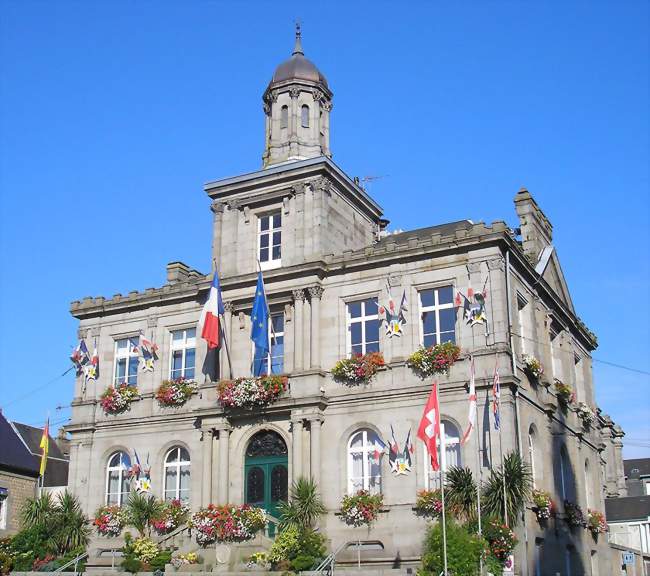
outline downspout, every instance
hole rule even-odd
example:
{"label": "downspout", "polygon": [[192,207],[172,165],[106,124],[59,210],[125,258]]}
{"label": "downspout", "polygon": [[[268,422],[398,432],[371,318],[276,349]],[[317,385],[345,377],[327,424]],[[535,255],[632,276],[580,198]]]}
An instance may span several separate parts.
{"label": "downspout", "polygon": [[[508,335],[510,346],[510,350],[513,378],[516,374],[517,370],[512,329],[511,302],[510,288],[511,284],[510,275],[510,256],[509,251],[507,248],[505,260],[506,266],[505,280],[506,284],[506,300],[508,327]],[[515,410],[515,420],[517,436],[517,450],[520,457],[523,461],[522,452],[522,445],[519,406],[519,387],[517,386],[515,390],[514,398]],[[528,576],[528,558],[529,554],[528,537],[525,505],[522,515],[524,534],[524,543],[525,559],[522,563],[522,576]]]}

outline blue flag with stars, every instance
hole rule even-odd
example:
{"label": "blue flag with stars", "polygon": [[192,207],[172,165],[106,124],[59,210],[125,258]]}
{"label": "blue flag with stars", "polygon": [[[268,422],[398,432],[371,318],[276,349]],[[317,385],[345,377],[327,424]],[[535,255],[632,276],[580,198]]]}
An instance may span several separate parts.
{"label": "blue flag with stars", "polygon": [[255,346],[255,354],[253,366],[253,372],[254,376],[261,376],[264,370],[265,365],[265,361],[269,352],[269,315],[262,274],[260,270],[258,275],[258,279],[251,317],[251,339]]}

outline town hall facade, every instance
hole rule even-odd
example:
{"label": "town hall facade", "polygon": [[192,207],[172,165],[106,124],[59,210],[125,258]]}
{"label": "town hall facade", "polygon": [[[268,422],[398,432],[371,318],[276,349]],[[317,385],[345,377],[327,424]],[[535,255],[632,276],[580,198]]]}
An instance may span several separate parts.
{"label": "town hall facade", "polygon": [[[208,350],[197,324],[213,278],[176,261],[169,264],[164,286],[107,298],[95,297],[73,302],[70,311],[79,321],[79,336],[99,353],[99,378],[77,377],[71,422],[66,428],[71,440],[69,483],[90,516],[104,503],[124,504],[132,485],[125,475],[135,452],[151,466],[151,493],[161,498],[180,498],[194,510],[211,503],[254,503],[272,512],[294,479],[306,475],[317,483],[327,509],[319,524],[332,550],[349,541],[379,541],[363,558],[391,566],[397,558],[408,564],[419,561],[427,522],[413,513],[417,491],[439,485],[416,431],[434,380],[416,375],[405,361],[417,348],[450,341],[461,347],[461,357],[446,375],[439,375],[441,416],[446,440],[445,465],[469,466],[477,479],[499,465],[501,452],[519,452],[532,468],[535,486],[551,493],[560,507],[558,517],[542,527],[529,507],[517,527],[516,572],[524,575],[613,573],[606,538],[594,539],[586,530],[570,531],[561,520],[564,500],[604,512],[604,498],[622,493],[621,429],[600,412],[591,428],[584,425],[573,406],[563,409],[554,386],[555,379],[571,385],[577,400],[596,410],[591,354],[598,343],[576,314],[553,243],[551,223],[525,188],[515,194],[516,230],[499,220],[488,224],[466,220],[390,234],[382,210],[360,185],[333,162],[329,144],[333,94],[324,75],[304,55],[298,34],[293,55],[277,68],[263,96],[265,141],[262,170],[205,184],[213,217],[212,258],[219,272],[225,311],[222,325],[227,348]],[[219,379],[251,376],[254,350],[250,339],[252,306],[259,266],[263,271],[273,330],[271,350],[264,366],[269,373],[288,375],[288,390],[268,407],[253,409],[224,409],[216,399]],[[348,527],[337,514],[343,496],[361,488],[383,493],[384,509],[371,529]],[[366,384],[349,386],[332,378],[331,369],[342,357],[381,351],[386,365]],[[180,376],[197,381],[199,391],[181,408],[161,407],[154,396],[162,381]],[[137,388],[139,398],[123,414],[106,415],[98,401],[108,386],[124,382]],[[401,447],[410,433],[413,449],[410,470],[395,475],[385,454],[376,457],[377,447],[392,441],[392,430]],[[390,338],[382,324],[381,306],[388,301],[388,290],[397,302],[405,295],[403,336]],[[469,325],[455,299],[471,289],[486,292],[485,323]],[[478,406],[478,428],[463,446],[459,441],[468,422],[469,353],[474,357]],[[143,334],[159,347],[152,370],[144,370],[130,342]],[[495,430],[490,402],[494,365],[500,370],[502,438]],[[537,357],[545,369],[539,379],[530,377],[523,356]]]}

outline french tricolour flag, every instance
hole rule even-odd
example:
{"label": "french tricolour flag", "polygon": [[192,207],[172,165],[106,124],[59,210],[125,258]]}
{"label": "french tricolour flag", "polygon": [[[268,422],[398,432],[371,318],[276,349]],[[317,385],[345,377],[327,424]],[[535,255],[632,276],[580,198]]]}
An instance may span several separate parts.
{"label": "french tricolour flag", "polygon": [[201,337],[206,340],[210,349],[218,347],[220,342],[220,333],[219,316],[224,313],[224,309],[217,269],[215,267],[213,282],[206,302],[202,311],[199,323],[201,330]]}

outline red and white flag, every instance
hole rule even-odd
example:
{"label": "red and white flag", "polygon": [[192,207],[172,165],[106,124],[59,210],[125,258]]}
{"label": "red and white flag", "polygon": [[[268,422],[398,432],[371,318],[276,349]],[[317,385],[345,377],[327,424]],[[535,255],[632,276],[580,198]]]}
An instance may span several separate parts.
{"label": "red and white flag", "polygon": [[199,323],[201,330],[201,337],[207,341],[208,347],[210,349],[218,347],[220,342],[220,334],[219,317],[224,314],[224,309],[217,269],[215,268],[213,280],[207,300],[202,311]]}
{"label": "red and white flag", "polygon": [[418,430],[417,435],[425,444],[430,455],[432,467],[433,471],[438,471],[440,467],[438,459],[438,442],[440,438],[440,423],[437,388],[437,383],[434,382],[433,387],[427,402]]}
{"label": "red and white flag", "polygon": [[470,358],[470,377],[469,400],[468,424],[460,443],[465,444],[470,437],[475,425],[477,406],[477,399],[475,387],[475,380],[474,359],[472,355]]}

